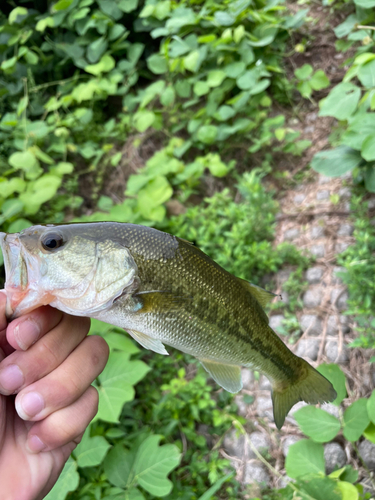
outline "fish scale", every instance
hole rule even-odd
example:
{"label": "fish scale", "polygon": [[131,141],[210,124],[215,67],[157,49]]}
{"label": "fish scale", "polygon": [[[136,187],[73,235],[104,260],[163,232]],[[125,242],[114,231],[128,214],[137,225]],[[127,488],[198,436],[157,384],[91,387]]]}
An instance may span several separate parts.
{"label": "fish scale", "polygon": [[[313,404],[335,399],[336,395],[331,383],[306,362],[292,353],[270,327],[263,306],[275,295],[230,274],[191,243],[155,229],[138,225],[107,222],[50,226],[35,226],[15,235],[1,235],[6,271],[7,310],[13,318],[43,304],[49,304],[71,314],[93,317],[123,328],[145,347],[161,354],[168,354],[165,345],[174,347],[198,358],[217,383],[230,392],[238,392],[242,387],[240,366],[246,366],[262,371],[271,381],[275,423],[281,427],[290,408],[300,399]],[[20,293],[20,283],[27,283]],[[14,272],[15,265],[19,271]]]}

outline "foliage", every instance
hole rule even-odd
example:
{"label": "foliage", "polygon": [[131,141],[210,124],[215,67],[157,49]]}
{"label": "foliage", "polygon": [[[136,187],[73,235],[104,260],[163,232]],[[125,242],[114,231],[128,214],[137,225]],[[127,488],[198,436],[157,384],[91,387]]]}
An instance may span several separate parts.
{"label": "foliage", "polygon": [[301,93],[302,97],[310,98],[314,90],[321,90],[327,88],[330,84],[329,80],[325,74],[323,70],[318,70],[314,72],[312,66],[309,64],[304,64],[303,66],[295,70],[294,73],[299,82],[297,86],[298,91]]}
{"label": "foliage", "polygon": [[[322,409],[311,406],[306,406],[295,412],[294,416],[300,429],[309,438],[301,440],[290,446],[286,459],[285,467],[287,475],[294,480],[286,487],[280,490],[274,490],[263,497],[264,500],[291,499],[297,495],[301,498],[312,500],[356,500],[369,498],[371,494],[364,494],[362,484],[356,484],[358,477],[358,472],[349,465],[337,470],[326,476],[323,444],[334,439],[341,433],[346,440],[352,442],[356,451],[355,443],[363,436],[375,443],[374,425],[375,413],[375,390],[369,398],[362,398],[347,406],[344,412],[340,409],[340,418],[336,417]],[[337,365],[322,365],[318,368],[333,384],[339,395],[334,404],[341,406],[343,400],[346,396],[346,383],[344,374]]]}
{"label": "foliage", "polygon": [[316,153],[311,163],[313,169],[327,176],[333,177],[340,176],[348,172],[352,172],[357,182],[364,182],[367,190],[375,193],[375,137],[374,133],[375,117],[375,33],[371,27],[375,19],[372,0],[355,0],[356,12],[349,15],[345,21],[335,28],[335,34],[339,39],[336,44],[337,49],[345,51],[358,41],[362,43],[357,49],[354,57],[349,60],[350,66],[342,82],[333,87],[328,96],[320,101],[320,116],[330,116],[335,118],[340,122],[338,131],[332,139],[336,148]]}

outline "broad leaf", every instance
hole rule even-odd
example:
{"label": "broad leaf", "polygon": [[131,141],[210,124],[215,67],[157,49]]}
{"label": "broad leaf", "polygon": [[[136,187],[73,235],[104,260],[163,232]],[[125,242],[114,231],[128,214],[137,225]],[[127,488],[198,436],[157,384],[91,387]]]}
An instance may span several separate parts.
{"label": "broad leaf", "polygon": [[359,498],[359,493],[357,488],[352,484],[348,482],[340,481],[338,481],[337,486],[340,491],[341,495],[341,500],[358,500]]}
{"label": "broad leaf", "polygon": [[302,477],[311,474],[325,473],[325,465],[323,445],[307,439],[303,439],[290,446],[286,459],[285,467],[288,476],[295,478]]}
{"label": "broad leaf", "polygon": [[69,458],[64,467],[58,480],[50,492],[44,498],[44,500],[65,500],[68,493],[76,490],[79,484],[79,475],[77,471],[77,464],[75,460],[70,457]]}
{"label": "broad leaf", "polygon": [[347,120],[353,113],[356,110],[361,94],[359,87],[349,82],[342,82],[334,87],[325,99],[322,99],[319,104],[320,109],[319,116],[332,116],[340,120]]}
{"label": "broad leaf", "polygon": [[375,59],[373,59],[373,60],[361,66],[360,67],[358,73],[358,78],[362,84],[365,88],[372,89],[375,85]]}
{"label": "broad leaf", "polygon": [[336,436],[340,429],[340,423],[337,418],[323,410],[312,406],[306,406],[297,411],[294,415],[294,417],[303,432],[317,442],[327,442],[331,440]]}
{"label": "broad leaf", "polygon": [[331,363],[333,364],[323,364],[317,367],[317,371],[318,371],[331,382],[337,394],[337,398],[331,403],[335,405],[339,406],[347,394],[346,387],[346,379],[344,374],[340,368],[337,364]]}
{"label": "broad leaf", "polygon": [[106,440],[103,436],[98,436],[90,437],[90,427],[85,432],[80,443],[74,451],[74,455],[77,461],[79,467],[93,467],[99,465],[103,460],[108,450],[111,446]]}
{"label": "broad leaf", "polygon": [[367,401],[367,411],[371,422],[375,424],[375,390],[374,388],[370,397]]}
{"label": "broad leaf", "polygon": [[105,473],[107,476],[109,481],[115,486],[122,488],[129,487],[134,480],[134,463],[136,452],[132,451],[126,450],[122,444],[117,444],[110,450],[105,459],[103,464]]}
{"label": "broad leaf", "polygon": [[343,433],[345,438],[350,441],[357,441],[370,423],[370,421],[367,410],[367,399],[363,398],[360,398],[347,408],[344,414],[344,424]]}
{"label": "broad leaf", "polygon": [[307,80],[311,75],[313,71],[313,69],[311,65],[309,64],[304,64],[303,66],[299,68],[294,71],[295,76],[300,80]]}
{"label": "broad leaf", "polygon": [[364,140],[362,144],[361,151],[362,156],[365,160],[370,162],[375,160],[375,134],[374,134],[367,136]]}
{"label": "broad leaf", "polygon": [[178,448],[174,445],[170,444],[159,446],[159,442],[162,436],[149,436],[139,447],[135,461],[134,468],[137,482],[147,491],[153,495],[158,496],[165,496],[169,494],[173,486],[171,481],[166,477],[180,462],[180,454]]}
{"label": "broad leaf", "polygon": [[328,177],[338,177],[352,170],[362,162],[362,156],[356,151],[351,148],[344,146],[340,146],[334,149],[322,151],[316,154],[312,159],[311,166],[314,170]]}
{"label": "broad leaf", "polygon": [[337,482],[332,479],[328,477],[319,477],[311,475],[310,479],[297,481],[297,485],[302,493],[306,493],[306,496],[302,496],[301,500],[343,500],[337,487]]}

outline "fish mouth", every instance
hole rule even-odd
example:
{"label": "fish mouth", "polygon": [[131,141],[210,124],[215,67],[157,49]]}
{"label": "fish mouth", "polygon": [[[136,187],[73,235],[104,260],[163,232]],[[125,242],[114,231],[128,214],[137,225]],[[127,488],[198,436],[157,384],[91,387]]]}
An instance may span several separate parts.
{"label": "fish mouth", "polygon": [[36,308],[40,303],[40,296],[35,286],[36,282],[35,277],[29,275],[31,270],[37,266],[33,266],[29,258],[22,245],[18,234],[11,234],[0,232],[0,244],[3,254],[6,280],[4,287],[7,297],[5,314],[9,322],[10,321]]}

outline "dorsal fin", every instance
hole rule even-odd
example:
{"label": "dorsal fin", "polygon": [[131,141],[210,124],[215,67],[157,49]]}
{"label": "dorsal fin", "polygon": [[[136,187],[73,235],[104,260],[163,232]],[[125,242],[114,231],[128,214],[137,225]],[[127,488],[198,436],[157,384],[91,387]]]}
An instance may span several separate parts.
{"label": "dorsal fin", "polygon": [[280,298],[280,295],[275,294],[264,289],[247,281],[240,278],[237,278],[241,283],[256,299],[262,307],[265,307],[274,297],[279,296]]}

